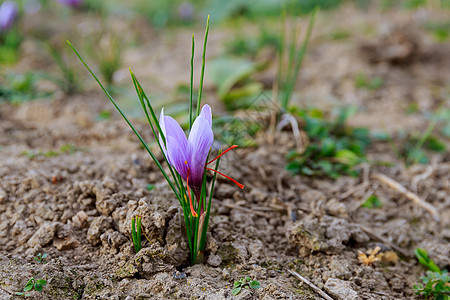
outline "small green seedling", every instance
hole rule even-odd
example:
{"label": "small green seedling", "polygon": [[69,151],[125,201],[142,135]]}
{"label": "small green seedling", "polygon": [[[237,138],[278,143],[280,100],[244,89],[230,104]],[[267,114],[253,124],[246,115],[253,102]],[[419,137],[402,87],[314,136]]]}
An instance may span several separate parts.
{"label": "small green seedling", "polygon": [[354,83],[356,88],[365,89],[374,91],[380,89],[384,84],[384,80],[380,77],[375,77],[371,79],[364,74],[363,73],[359,73],[355,76]]}
{"label": "small green seedling", "polygon": [[46,253],[38,253],[34,258],[37,262],[38,263],[42,264],[46,264],[47,262],[46,263],[45,258],[49,255]]}
{"label": "small green seedling", "polygon": [[19,296],[23,296],[27,297],[32,295],[27,293],[25,293],[34,289],[36,291],[40,292],[44,289],[43,288],[47,283],[47,281],[43,279],[35,279],[32,277],[26,284],[23,290],[23,292],[16,292],[15,294]]}
{"label": "small green seedling", "polygon": [[421,295],[427,298],[431,296],[437,300],[446,300],[450,299],[450,278],[447,270],[441,270],[428,256],[427,251],[423,249],[417,248],[415,252],[416,257],[421,264],[425,266],[429,269],[426,273],[428,275],[425,277],[421,277],[422,283],[413,286],[413,288],[416,292],[417,295]]}
{"label": "small green seedling", "polygon": [[139,216],[135,216],[137,217],[133,217],[131,221],[132,231],[132,238],[135,250],[136,254],[137,253],[141,250],[142,246],[141,241],[141,217]]}
{"label": "small green seedling", "polygon": [[361,207],[372,209],[373,208],[379,208],[383,206],[383,204],[379,198],[376,195],[372,194],[366,199],[364,203],[362,203]]}
{"label": "small green seedling", "polygon": [[349,126],[347,123],[348,118],[356,112],[356,107],[351,106],[338,109],[334,118],[328,117],[321,111],[317,109],[293,109],[292,113],[304,121],[304,130],[308,139],[307,145],[301,153],[297,150],[290,151],[287,156],[288,163],[287,170],[294,174],[299,174],[309,176],[321,176],[335,179],[342,175],[358,176],[358,172],[357,168],[359,164],[367,161],[366,154],[366,149],[370,143],[370,133],[368,129]]}
{"label": "small green seedling", "polygon": [[425,249],[417,248],[416,250],[415,248],[415,253],[416,257],[421,264],[427,267],[430,271],[435,272],[441,273],[441,271],[439,267],[435,264],[433,260],[430,259],[426,250]]}
{"label": "small green seedling", "polygon": [[232,295],[235,296],[239,294],[243,287],[244,288],[250,288],[255,290],[260,288],[261,286],[259,282],[255,280],[252,281],[250,277],[249,276],[245,276],[238,281],[235,281],[233,286]]}

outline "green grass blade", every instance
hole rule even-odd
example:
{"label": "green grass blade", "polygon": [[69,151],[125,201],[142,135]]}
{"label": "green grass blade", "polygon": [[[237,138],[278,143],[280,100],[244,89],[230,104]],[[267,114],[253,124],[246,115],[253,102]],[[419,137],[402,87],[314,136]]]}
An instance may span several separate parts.
{"label": "green grass blade", "polygon": [[138,250],[139,252],[142,247],[141,239],[142,235],[141,218],[139,215],[138,217],[136,217],[137,224],[136,234]]}
{"label": "green grass blade", "polygon": [[193,101],[193,76],[194,72],[193,68],[194,64],[194,51],[195,47],[194,34],[192,34],[192,51],[190,65],[190,94],[189,113],[189,132],[190,132],[192,125],[192,119]]}
{"label": "green grass blade", "polygon": [[135,223],[135,219],[134,216],[131,220],[132,239],[134,247],[136,253],[138,252],[137,247],[137,243],[136,230]]}
{"label": "green grass blade", "polygon": [[288,96],[286,103],[282,103],[284,104],[286,110],[287,108],[288,102],[294,88],[304,57],[305,56],[310,39],[315,22],[316,15],[318,10],[317,6],[312,13],[310,20],[308,24],[307,32],[302,44],[301,48],[297,51],[295,59],[296,59],[294,71],[294,73],[290,79],[290,81],[288,84],[286,93]]}
{"label": "green grass blade", "polygon": [[282,108],[286,110],[287,108],[287,104],[289,100],[290,96],[287,91],[287,87],[292,78],[293,69],[295,64],[295,57],[298,35],[298,26],[294,25],[294,29],[292,30],[292,34],[289,40],[290,43],[289,48],[286,74],[285,77],[285,83],[284,81],[281,87],[282,91]]}
{"label": "green grass blade", "polygon": [[277,79],[277,90],[278,88],[277,94],[278,92],[277,96],[278,102],[281,98],[281,93],[283,86],[283,79],[282,77],[284,69],[284,53],[285,49],[284,48],[286,41],[286,7],[284,4],[283,7],[281,14],[281,28],[280,45],[278,51],[278,58]]}
{"label": "green grass blade", "polygon": [[202,95],[205,67],[206,48],[208,35],[209,33],[209,24],[210,16],[208,15],[204,41],[202,57],[202,65],[200,82],[199,89],[197,104],[197,117],[200,113],[200,107]]}

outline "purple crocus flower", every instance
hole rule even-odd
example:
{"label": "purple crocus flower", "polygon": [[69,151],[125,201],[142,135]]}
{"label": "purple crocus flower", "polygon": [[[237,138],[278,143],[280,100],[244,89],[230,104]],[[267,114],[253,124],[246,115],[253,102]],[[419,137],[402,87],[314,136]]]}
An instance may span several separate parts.
{"label": "purple crocus flower", "polygon": [[6,31],[10,29],[18,13],[18,8],[16,3],[12,1],[5,1],[1,4],[0,9],[0,31]]}
{"label": "purple crocus flower", "polygon": [[[214,139],[212,128],[212,118],[211,107],[208,105],[204,105],[199,115],[195,120],[193,124],[188,139],[176,120],[169,116],[164,116],[164,107],[161,111],[159,123],[166,140],[166,144],[165,148],[161,135],[159,138],[165,154],[169,162],[186,182],[193,191],[198,202],[200,199],[203,177],[205,169],[212,170],[234,182],[243,189],[243,186],[231,178],[213,169],[207,168],[206,165],[214,161],[219,157],[237,146],[235,145],[231,147],[214,159],[207,163],[206,161],[212,144]],[[191,198],[190,200],[191,211],[194,216],[197,216],[193,208]],[[188,193],[190,198],[190,192],[188,188]]]}
{"label": "purple crocus flower", "polygon": [[161,129],[166,139],[166,149],[164,149],[169,162],[177,171],[186,182],[189,175],[189,185],[197,196],[200,192],[203,178],[204,168],[209,151],[213,142],[212,119],[211,109],[209,105],[204,105],[199,116],[195,120],[193,124],[188,139],[176,120],[169,116],[164,116],[164,109],[162,109],[160,117],[160,123]]}
{"label": "purple crocus flower", "polygon": [[85,0],[56,0],[60,3],[67,6],[74,7],[78,6]]}

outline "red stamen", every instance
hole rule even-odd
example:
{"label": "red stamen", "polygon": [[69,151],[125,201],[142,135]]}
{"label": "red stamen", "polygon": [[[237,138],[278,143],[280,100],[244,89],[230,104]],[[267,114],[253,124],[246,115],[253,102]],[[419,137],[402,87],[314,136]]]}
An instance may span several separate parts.
{"label": "red stamen", "polygon": [[230,180],[240,187],[242,190],[244,187],[245,186],[241,184],[232,178],[214,169],[213,169],[206,167],[205,168],[205,169],[213,171],[219,174],[220,175],[221,175]]}
{"label": "red stamen", "polygon": [[198,215],[195,211],[193,207],[193,205],[191,195],[190,188],[188,183],[189,177],[189,169],[187,173],[187,177],[186,181],[188,193],[190,205],[191,214],[195,217],[199,216]]}
{"label": "red stamen", "polygon": [[230,147],[224,151],[212,160],[205,164],[207,165],[213,162],[226,153],[231,150],[237,147],[238,147],[238,145],[234,145]]}

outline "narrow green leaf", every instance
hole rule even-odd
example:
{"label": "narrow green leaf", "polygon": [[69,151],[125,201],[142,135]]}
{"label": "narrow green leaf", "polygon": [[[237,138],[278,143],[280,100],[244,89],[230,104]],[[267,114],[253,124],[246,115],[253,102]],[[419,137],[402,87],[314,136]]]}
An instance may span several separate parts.
{"label": "narrow green leaf", "polygon": [[142,236],[142,232],[141,217],[139,216],[137,217],[136,218],[137,223],[136,226],[136,231],[137,245],[138,249],[137,252],[139,252],[140,251],[142,247],[141,240]]}
{"label": "narrow green leaf", "polygon": [[197,104],[197,112],[196,116],[198,116],[200,113],[201,98],[202,98],[203,85],[205,69],[206,51],[207,40],[209,31],[209,23],[210,17],[208,14],[204,41],[203,47],[202,60],[202,65],[200,81],[198,97]]}
{"label": "narrow green leaf", "polygon": [[195,47],[194,34],[192,34],[192,49],[190,65],[190,93],[189,112],[189,132],[191,129],[193,121],[192,119],[193,101],[193,80],[194,68],[193,70],[194,62],[194,51]]}
{"label": "narrow green leaf", "polygon": [[241,287],[237,287],[232,290],[232,295],[235,296],[239,294],[241,290]]}
{"label": "narrow green leaf", "polygon": [[32,290],[34,285],[34,278],[31,278],[26,284],[24,288],[25,293],[26,292]]}

